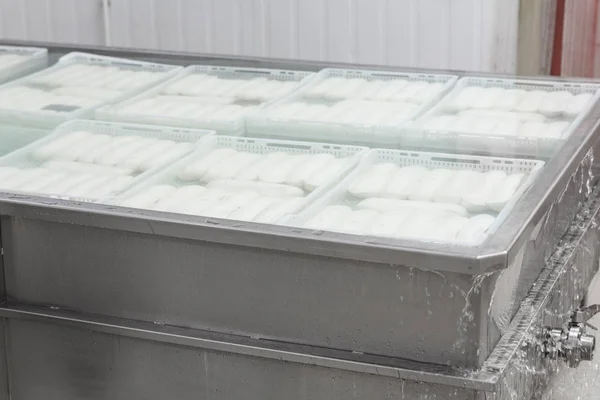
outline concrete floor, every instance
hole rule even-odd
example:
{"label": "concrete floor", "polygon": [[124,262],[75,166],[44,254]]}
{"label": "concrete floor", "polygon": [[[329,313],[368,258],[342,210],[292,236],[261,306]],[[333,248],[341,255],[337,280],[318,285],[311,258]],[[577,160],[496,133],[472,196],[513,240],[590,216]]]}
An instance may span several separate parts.
{"label": "concrete floor", "polygon": [[[578,369],[570,369],[565,366],[563,366],[558,378],[553,381],[544,399],[545,400],[600,400],[600,332],[595,332],[597,343],[598,343],[594,362],[583,362]],[[588,304],[600,304],[600,274],[598,274],[595,279],[590,288]],[[600,329],[600,315],[598,315],[589,322]]]}

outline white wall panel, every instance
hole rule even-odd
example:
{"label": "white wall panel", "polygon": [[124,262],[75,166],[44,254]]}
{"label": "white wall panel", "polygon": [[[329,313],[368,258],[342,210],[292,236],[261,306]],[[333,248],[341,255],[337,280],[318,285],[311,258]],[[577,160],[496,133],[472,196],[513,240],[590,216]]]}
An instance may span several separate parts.
{"label": "white wall panel", "polygon": [[[115,46],[260,56],[402,66],[410,66],[515,72],[516,66],[519,0],[110,0],[109,18],[111,44]],[[90,43],[103,43],[102,0],[0,0],[0,36],[4,37]]]}
{"label": "white wall panel", "polygon": [[66,43],[99,44],[104,43],[104,36],[101,1],[97,0],[0,0],[0,37],[5,38],[61,42]]}
{"label": "white wall panel", "polygon": [[324,39],[326,35],[327,26],[326,13],[320,10],[326,9],[326,2],[319,0],[302,0],[298,2],[297,21],[297,27],[298,37],[297,44],[298,58],[310,60],[323,60],[327,59],[327,44]]}
{"label": "white wall panel", "polygon": [[232,54],[406,66],[461,69],[478,69],[515,72],[516,62],[519,0],[111,0],[112,44],[135,47],[186,50]]}

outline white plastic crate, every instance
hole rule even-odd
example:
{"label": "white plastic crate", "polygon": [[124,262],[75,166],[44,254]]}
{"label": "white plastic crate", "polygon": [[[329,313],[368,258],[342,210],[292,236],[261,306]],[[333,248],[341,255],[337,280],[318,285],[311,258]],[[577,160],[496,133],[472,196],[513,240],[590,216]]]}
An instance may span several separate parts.
{"label": "white plastic crate", "polygon": [[[308,205],[333,186],[340,179],[345,178],[359,162],[361,158],[368,150],[364,147],[275,140],[267,139],[244,138],[225,136],[213,136],[204,138],[196,151],[172,166],[147,177],[135,186],[109,201],[111,204],[132,207],[126,203],[128,199],[144,194],[147,190],[160,185],[168,185],[178,188],[195,185],[207,185],[203,180],[192,181],[188,180],[183,181],[178,177],[184,169],[196,162],[204,160],[215,149],[232,149],[239,152],[259,154],[271,154],[284,152],[290,155],[310,155],[328,154],[339,159],[348,159],[336,176],[327,180],[321,185],[311,191],[307,191],[303,196],[294,199],[299,199],[287,213],[291,214],[297,212]],[[277,217],[272,220],[259,222],[276,223],[283,217]],[[177,213],[184,213],[180,211],[169,211]],[[199,212],[195,215],[204,215]],[[251,183],[255,181],[243,181]]]}
{"label": "white plastic crate", "polygon": [[[302,212],[286,220],[285,224],[308,228],[306,224],[328,206],[347,206],[356,211],[359,201],[374,197],[358,197],[351,193],[354,184],[374,165],[393,164],[399,167],[420,166],[430,169],[462,170],[486,173],[492,171],[502,171],[507,174],[522,173],[527,175],[510,199],[498,214],[490,210],[473,213],[468,211],[463,217],[471,217],[483,213],[495,217],[486,232],[486,236],[480,237],[481,240],[467,243],[453,243],[459,245],[476,245],[496,230],[531,183],[544,165],[544,161],[532,160],[473,156],[380,149],[372,149],[364,158],[359,167],[330,191],[316,201]],[[432,205],[431,212],[438,211],[437,207],[447,207],[454,211],[454,204],[438,202],[433,199],[425,202]],[[428,212],[421,209],[416,209],[410,214],[418,217],[419,213]],[[380,195],[376,197],[394,200],[400,200],[391,196]],[[410,235],[401,235],[400,238],[411,239]],[[369,235],[368,233],[354,232],[358,234]],[[438,240],[426,240],[434,243]],[[448,243],[445,239],[439,242]],[[344,233],[343,228],[338,231]],[[425,240],[412,238],[419,241]]]}
{"label": "white plastic crate", "polygon": [[[123,100],[167,79],[177,73],[182,67],[87,54],[78,52],[65,55],[54,66],[28,76],[0,86],[0,123],[46,128],[53,128],[68,120],[92,117],[95,109],[103,105]],[[138,78],[131,78],[135,73]]]}
{"label": "white plastic crate", "polygon": [[[29,145],[0,158],[0,190],[8,190],[12,192],[35,194],[57,198],[85,201],[96,201],[124,190],[158,169],[191,153],[205,136],[211,136],[214,132],[209,131],[106,122],[79,120],[72,120],[61,125],[49,135]],[[120,163],[114,164],[105,164],[59,155],[42,159],[38,155],[41,150],[71,134],[85,132],[109,140],[95,145],[89,144],[90,137],[62,148],[69,150],[77,150],[84,155],[94,151],[98,153],[96,158],[109,155],[115,155],[120,149],[112,146],[111,140],[117,137],[132,137],[140,139],[157,139],[172,147],[156,154],[147,154],[148,168],[137,168],[125,166]],[[124,176],[132,178],[122,186],[97,197],[85,195],[71,195],[48,185],[42,190],[11,188],[7,189],[4,185],[9,176],[5,174],[3,167],[9,167],[21,169],[42,169],[65,173],[65,178],[71,178],[71,174],[81,175],[79,184],[84,185],[99,174],[112,176],[115,180]],[[127,154],[132,157],[143,156],[142,152],[150,149],[150,147],[141,147]],[[22,183],[36,187],[38,177],[34,176],[29,180]],[[60,168],[47,166],[49,163],[64,163]],[[39,184],[44,185],[45,175],[40,175]],[[111,168],[110,174],[104,170],[98,172],[98,168]],[[177,145],[178,155],[171,154]],[[181,146],[180,143],[189,143],[189,146]]]}
{"label": "white plastic crate", "polygon": [[48,62],[48,52],[46,48],[6,46],[0,46],[0,83],[4,83],[9,81],[32,73],[47,66]]}
{"label": "white plastic crate", "polygon": [[[114,105],[101,108],[96,113],[98,119],[118,121],[139,122],[152,124],[210,129],[216,130],[218,133],[237,136],[243,135],[245,128],[245,117],[284,95],[294,91],[312,77],[315,73],[297,71],[192,65],[185,68],[182,72],[172,79],[133,98]],[[224,91],[218,91],[218,86],[203,85],[199,80],[194,84],[193,80],[204,75],[226,80],[239,81],[240,85],[235,85]],[[268,90],[273,81],[282,82],[296,82],[296,87],[284,88],[286,93]],[[252,81],[258,83],[260,79],[267,92],[255,97],[243,88],[249,89]]]}
{"label": "white plastic crate", "polygon": [[[247,130],[249,134],[262,137],[272,137],[302,140],[322,140],[340,143],[355,143],[367,145],[386,144],[398,144],[400,137],[400,128],[407,122],[422,114],[452,88],[457,79],[457,76],[449,75],[358,70],[325,69],[301,89],[270,105],[256,114],[249,117],[247,123]],[[333,77],[349,80],[336,86],[337,91],[324,92],[322,96],[318,96],[321,85],[326,85]],[[293,107],[306,107],[309,116],[291,117],[285,113],[293,113]],[[417,89],[411,96],[409,87],[414,89],[423,84],[421,89]],[[378,115],[379,110],[386,108],[386,114]],[[354,83],[360,85],[353,90]],[[419,95],[420,90],[424,96]]]}
{"label": "white plastic crate", "polygon": [[[467,77],[459,80],[455,88],[433,108],[404,129],[401,144],[406,147],[415,147],[421,149],[428,149],[467,151],[524,156],[548,156],[555,152],[563,141],[569,137],[600,97],[600,84],[556,81],[548,81],[478,77]],[[586,104],[580,104],[575,101],[582,96],[590,97]],[[472,92],[462,92],[466,89]]]}
{"label": "white plastic crate", "polygon": [[9,125],[0,125],[0,157],[10,153],[28,145],[50,134],[51,130],[40,129]]}

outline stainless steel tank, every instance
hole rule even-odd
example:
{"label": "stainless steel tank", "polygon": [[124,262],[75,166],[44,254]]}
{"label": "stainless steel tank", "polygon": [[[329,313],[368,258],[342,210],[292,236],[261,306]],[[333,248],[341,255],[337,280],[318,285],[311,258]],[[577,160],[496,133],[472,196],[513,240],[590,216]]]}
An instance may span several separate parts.
{"label": "stainless steel tank", "polygon": [[[553,155],[545,155],[546,166],[490,239],[480,246],[468,247],[380,239],[368,241],[361,237],[283,227],[186,216],[0,193],[3,287],[4,363],[0,363],[12,399],[53,398],[123,399],[127,398],[286,399],[507,399],[516,392],[525,396],[541,388],[558,359],[570,358],[552,348],[552,329],[562,330],[580,307],[587,286],[598,267],[598,194],[594,162],[598,149],[600,105],[596,104],[583,122]],[[202,63],[318,70],[323,64],[91,49],[100,52],[175,63]],[[72,49],[50,47],[51,58]]]}

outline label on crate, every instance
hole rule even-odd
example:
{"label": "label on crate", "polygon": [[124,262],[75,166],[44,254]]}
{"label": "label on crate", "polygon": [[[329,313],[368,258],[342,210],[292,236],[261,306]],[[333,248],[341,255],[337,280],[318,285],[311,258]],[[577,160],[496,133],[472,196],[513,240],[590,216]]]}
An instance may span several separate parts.
{"label": "label on crate", "polygon": [[80,106],[69,105],[57,104],[50,104],[50,105],[43,107],[42,110],[52,111],[59,112],[63,112],[67,113],[68,112],[72,112],[81,108]]}

